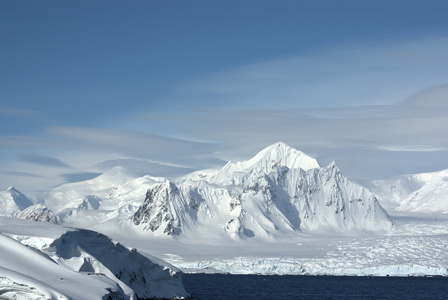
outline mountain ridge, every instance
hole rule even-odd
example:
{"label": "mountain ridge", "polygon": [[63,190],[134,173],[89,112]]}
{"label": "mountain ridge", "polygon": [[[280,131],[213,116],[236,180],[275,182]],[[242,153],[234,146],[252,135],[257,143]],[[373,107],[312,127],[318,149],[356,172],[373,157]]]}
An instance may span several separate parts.
{"label": "mountain ridge", "polygon": [[144,203],[140,206],[138,217],[133,219],[135,224],[145,230],[149,230],[161,234],[162,229],[167,235],[184,233],[198,227],[214,228],[215,233],[221,231],[233,239],[257,237],[262,238],[271,238],[304,230],[313,232],[329,230],[339,232],[358,230],[376,231],[391,229],[392,222],[373,194],[366,189],[349,181],[342,174],[334,162],[330,163],[327,167],[321,168],[315,159],[281,142],[269,146],[247,161],[226,164],[221,170],[207,171],[202,177],[200,171],[185,177],[176,185],[172,182],[169,189],[157,187],[147,193]]}
{"label": "mountain ridge", "polygon": [[[43,203],[56,215],[55,220],[63,224],[85,228],[100,223],[108,222],[118,227],[127,226],[146,234],[157,236],[185,236],[199,235],[235,239],[269,239],[294,235],[304,231],[317,233],[334,232],[342,234],[359,231],[388,231],[392,226],[392,222],[373,194],[365,188],[353,183],[343,176],[334,161],[324,168],[312,157],[280,141],[267,147],[248,160],[227,164],[220,169],[200,171],[185,176],[176,181],[150,176],[136,177],[119,166],[95,178],[86,181],[61,185],[48,193]],[[33,215],[38,216],[37,210]]]}

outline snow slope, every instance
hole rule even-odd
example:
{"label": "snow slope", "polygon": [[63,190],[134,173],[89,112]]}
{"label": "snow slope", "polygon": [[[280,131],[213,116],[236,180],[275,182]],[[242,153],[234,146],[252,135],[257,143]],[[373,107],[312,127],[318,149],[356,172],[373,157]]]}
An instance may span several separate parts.
{"label": "snow slope", "polygon": [[420,188],[412,193],[402,201],[397,209],[399,211],[426,213],[448,213],[448,169],[440,172],[432,173],[430,179]]}
{"label": "snow slope", "polygon": [[379,180],[374,182],[373,192],[377,195],[381,203],[393,211],[417,213],[444,213],[448,212],[448,169],[437,172],[425,173],[410,175],[406,175],[388,180]]}
{"label": "snow slope", "polygon": [[0,253],[0,294],[4,296],[18,297],[19,294],[25,299],[89,299],[103,299],[108,296],[112,299],[163,298],[184,297],[188,296],[183,287],[179,271],[173,267],[156,259],[151,259],[141,254],[137,250],[127,248],[103,235],[92,231],[71,229],[59,226],[9,218],[0,218]]}

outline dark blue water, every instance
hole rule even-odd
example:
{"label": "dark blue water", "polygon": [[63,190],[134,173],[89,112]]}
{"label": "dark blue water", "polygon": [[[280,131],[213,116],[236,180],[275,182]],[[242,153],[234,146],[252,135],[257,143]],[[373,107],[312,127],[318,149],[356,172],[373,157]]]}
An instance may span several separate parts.
{"label": "dark blue water", "polygon": [[194,298],[201,300],[236,299],[251,300],[270,299],[375,299],[448,299],[448,278],[444,277],[365,277],[311,276],[289,276],[237,275],[213,274],[185,274],[183,279],[185,288]]}

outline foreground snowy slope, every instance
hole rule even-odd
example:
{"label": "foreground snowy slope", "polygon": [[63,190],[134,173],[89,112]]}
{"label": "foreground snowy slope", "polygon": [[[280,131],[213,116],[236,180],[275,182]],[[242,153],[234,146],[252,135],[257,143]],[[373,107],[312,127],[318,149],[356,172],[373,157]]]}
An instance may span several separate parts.
{"label": "foreground snowy slope", "polygon": [[103,299],[108,296],[112,299],[162,298],[184,297],[188,296],[183,287],[178,270],[155,258],[151,259],[141,254],[134,249],[129,249],[101,234],[92,231],[71,229],[53,225],[8,218],[0,218],[0,254],[0,295],[15,297],[20,296],[24,299]]}

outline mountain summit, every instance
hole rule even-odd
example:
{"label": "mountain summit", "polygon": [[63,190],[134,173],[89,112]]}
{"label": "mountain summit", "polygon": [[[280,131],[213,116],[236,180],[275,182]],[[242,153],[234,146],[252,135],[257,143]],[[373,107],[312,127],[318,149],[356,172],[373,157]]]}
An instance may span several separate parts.
{"label": "mountain summit", "polygon": [[7,190],[0,191],[0,215],[7,216],[16,216],[19,212],[34,204],[23,194],[14,187],[10,186]]}
{"label": "mountain summit", "polygon": [[195,172],[184,177],[184,179],[194,180],[199,178],[205,180],[210,183],[222,185],[230,185],[241,184],[245,180],[245,176],[252,172],[260,174],[268,174],[274,169],[278,167],[286,167],[290,169],[300,168],[306,171],[310,169],[319,168],[321,167],[315,159],[292,147],[283,142],[278,142],[267,147],[261,151],[252,158],[248,160],[234,163],[233,162],[229,162],[221,169],[215,172],[209,172],[207,173],[203,171]]}

